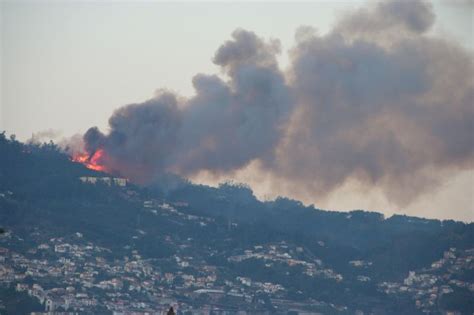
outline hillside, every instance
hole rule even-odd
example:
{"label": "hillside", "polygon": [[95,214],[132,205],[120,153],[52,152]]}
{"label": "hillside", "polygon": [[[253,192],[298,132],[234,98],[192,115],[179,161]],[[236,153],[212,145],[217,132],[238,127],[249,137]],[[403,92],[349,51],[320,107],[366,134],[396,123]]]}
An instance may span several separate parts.
{"label": "hillside", "polygon": [[41,145],[28,145],[5,137],[4,132],[0,137],[0,225],[8,232],[0,238],[0,287],[8,293],[2,294],[3,312],[11,313],[13,300],[25,300],[20,294],[29,293],[31,310],[43,310],[49,297],[55,301],[55,309],[79,310],[84,312],[141,311],[165,309],[170,303],[177,305],[182,314],[204,309],[235,311],[241,310],[250,313],[292,314],[305,311],[329,314],[354,314],[355,310],[377,314],[416,314],[428,311],[435,314],[445,310],[456,310],[466,314],[474,313],[474,223],[432,220],[398,215],[386,218],[382,214],[360,210],[349,212],[324,211],[286,198],[265,202],[258,201],[249,188],[241,185],[224,184],[216,188],[193,184],[173,176],[165,176],[152,185],[144,187],[129,183],[126,187],[81,183],[79,176],[103,177],[109,175],[87,169],[83,165],[73,162],[52,143]]}

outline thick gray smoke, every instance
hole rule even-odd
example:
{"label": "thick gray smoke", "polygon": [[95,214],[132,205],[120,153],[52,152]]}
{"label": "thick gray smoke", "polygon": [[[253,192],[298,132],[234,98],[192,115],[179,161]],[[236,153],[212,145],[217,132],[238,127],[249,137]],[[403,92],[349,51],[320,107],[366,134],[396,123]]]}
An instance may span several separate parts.
{"label": "thick gray smoke", "polygon": [[159,92],[155,98],[140,104],[127,105],[115,111],[109,121],[111,131],[106,136],[95,127],[88,130],[84,136],[86,152],[93,153],[99,149],[104,149],[107,153],[101,162],[107,165],[107,169],[114,170],[138,182],[146,182],[166,172],[173,172],[185,175],[206,169],[216,172],[225,172],[240,168],[253,159],[273,159],[274,150],[283,134],[285,124],[290,116],[293,103],[283,73],[278,69],[276,55],[280,49],[279,41],[264,42],[252,32],[237,30],[232,34],[233,40],[225,43],[217,51],[213,61],[228,75],[229,80],[225,81],[214,75],[197,74],[193,79],[196,95],[179,103],[178,97],[168,92]]}
{"label": "thick gray smoke", "polygon": [[281,49],[277,40],[265,41],[250,31],[238,30],[216,52],[213,61],[222,68],[226,81],[215,75],[198,74],[192,79],[197,95],[187,100],[167,92],[160,92],[155,98],[140,104],[128,105],[117,110],[109,120],[110,131],[107,135],[92,127],[84,136],[86,151],[92,154],[100,148],[107,152],[102,162],[110,169],[139,182],[147,182],[166,172],[189,176],[203,170],[222,174],[241,169],[253,161],[258,161],[264,171],[318,197],[332,191],[350,179],[355,179],[364,184],[379,186],[390,199],[401,205],[408,203],[424,191],[436,186],[444,176],[458,170],[473,168],[474,154],[473,57],[459,45],[427,34],[435,19],[431,5],[422,1],[384,1],[356,11],[342,18],[332,31],[320,37],[309,26],[297,30],[297,45],[290,51],[291,65],[286,72],[279,69],[276,58]]}
{"label": "thick gray smoke", "polygon": [[243,166],[254,159],[269,160],[273,158],[275,148],[283,135],[285,125],[292,111],[293,103],[283,73],[278,69],[276,55],[280,50],[279,41],[273,41],[266,43],[251,32],[237,30],[232,34],[233,40],[225,43],[219,48],[214,57],[214,62],[222,68],[230,79],[226,82],[215,76],[197,75],[192,79],[197,95],[188,101],[183,112],[183,125],[179,135],[179,149],[175,167],[178,172],[186,174],[205,169],[218,172],[234,170]]}
{"label": "thick gray smoke", "polygon": [[[472,57],[460,47],[452,43],[423,34],[433,22],[432,7],[422,2],[406,1],[380,3],[374,8],[359,11],[343,19],[334,32],[322,37],[309,34],[307,29],[292,53],[291,85],[298,104],[285,140],[280,144],[278,153],[279,169],[283,177],[306,183],[302,186],[318,195],[332,191],[350,178],[356,178],[361,182],[382,187],[388,198],[402,205],[411,201],[424,190],[435,185],[447,171],[473,167],[474,147],[473,66]],[[387,31],[390,42],[382,37]]]}
{"label": "thick gray smoke", "polygon": [[91,154],[102,148],[106,153],[100,162],[106,165],[108,170],[112,170],[138,182],[146,182],[151,180],[170,165],[170,159],[174,153],[177,141],[177,134],[181,126],[182,115],[177,106],[177,100],[174,94],[163,92],[154,98],[141,104],[133,104],[120,108],[114,112],[109,121],[111,130],[109,134],[105,135],[95,127],[89,129],[84,136],[85,150]]}

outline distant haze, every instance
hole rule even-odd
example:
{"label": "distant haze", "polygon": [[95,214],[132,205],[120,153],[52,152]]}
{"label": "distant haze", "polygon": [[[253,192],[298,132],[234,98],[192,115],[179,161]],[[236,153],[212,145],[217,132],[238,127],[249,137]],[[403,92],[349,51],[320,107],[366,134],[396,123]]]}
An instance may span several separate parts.
{"label": "distant haze", "polygon": [[[474,95],[472,43],[460,44],[457,40],[471,37],[460,31],[451,36],[444,28],[435,32],[437,13],[432,3],[421,1],[383,1],[363,5],[347,4],[334,20],[330,19],[322,23],[323,33],[310,25],[295,26],[294,42],[285,58],[280,57],[284,47],[277,34],[263,38],[257,30],[236,27],[210,55],[214,67],[206,63],[192,75],[181,69],[196,69],[195,65],[185,66],[194,53],[202,52],[192,40],[186,45],[173,29],[157,30],[163,36],[170,36],[180,44],[165,47],[176,54],[168,56],[171,64],[166,66],[167,71],[155,74],[163,84],[151,99],[144,102],[134,102],[114,110],[106,128],[97,119],[109,106],[93,108],[77,101],[76,93],[81,94],[81,88],[90,89],[90,95],[107,94],[95,76],[111,74],[94,73],[95,62],[100,68],[108,59],[95,60],[93,48],[108,47],[108,38],[98,38],[84,52],[87,56],[69,50],[77,46],[72,38],[51,38],[55,33],[44,34],[44,43],[66,46],[73,65],[78,57],[91,69],[82,73],[84,86],[64,90],[54,89],[29,97],[44,99],[40,103],[53,129],[34,134],[35,140],[56,136],[54,120],[60,120],[58,127],[73,121],[83,128],[90,123],[99,125],[84,132],[80,148],[91,154],[100,149],[105,152],[101,162],[111,171],[140,183],[152,182],[169,172],[210,184],[227,179],[248,182],[261,198],[287,195],[321,207],[340,209],[362,208],[390,213],[399,212],[418,216],[474,220],[473,181],[474,145]],[[2,121],[8,132],[17,130],[23,133],[42,116],[30,115],[37,109],[21,102],[28,99],[11,93],[22,82],[47,86],[48,73],[65,69],[45,68],[42,73],[12,72],[12,65],[2,63],[3,111],[9,119]],[[28,3],[17,6],[7,2],[3,7],[7,16],[2,35],[21,47],[20,39],[41,43],[41,37],[12,38],[14,21],[9,20],[13,11],[33,9]],[[142,64],[145,46],[134,54],[121,56],[121,63],[109,65],[112,72],[131,67],[153,68],[153,64]],[[178,74],[188,74],[183,81],[192,77],[193,96],[168,90]],[[160,37],[144,39],[140,30],[127,30],[120,45],[134,45],[133,40],[160,41]],[[127,87],[127,82],[141,82],[142,78],[117,72],[117,77],[124,85],[110,93],[119,97]],[[73,20],[79,15],[73,14],[70,28],[81,22],[89,37],[101,35],[85,20]],[[65,103],[59,107],[48,104],[48,94],[65,94]],[[9,55],[8,41],[2,40],[6,60],[22,59],[23,49],[17,57]],[[458,6],[472,19],[472,3],[459,1]],[[321,7],[334,13],[338,6],[321,3]],[[181,27],[193,28],[192,20],[183,19]],[[69,108],[78,109],[80,114],[71,118]],[[195,34],[204,41],[215,42],[204,34]],[[54,3],[55,10],[73,12]],[[110,56],[123,53],[119,46]],[[128,101],[124,94],[123,101],[117,100],[115,106]],[[79,6],[76,10],[96,10],[87,7]],[[76,75],[72,70],[64,80]],[[77,137],[69,144],[77,147]],[[20,69],[28,64],[15,64]],[[105,4],[97,4],[99,12]],[[151,84],[148,77],[144,85]]]}

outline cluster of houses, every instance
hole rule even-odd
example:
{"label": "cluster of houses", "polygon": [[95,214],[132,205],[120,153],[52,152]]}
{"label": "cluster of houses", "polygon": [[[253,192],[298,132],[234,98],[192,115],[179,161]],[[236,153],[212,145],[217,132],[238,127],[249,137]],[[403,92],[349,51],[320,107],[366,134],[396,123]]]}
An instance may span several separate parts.
{"label": "cluster of houses", "polygon": [[463,288],[474,292],[474,283],[457,279],[455,275],[469,270],[474,270],[474,249],[463,250],[459,250],[455,248],[451,248],[445,251],[441,259],[432,263],[430,268],[426,268],[419,271],[410,271],[406,278],[401,282],[383,282],[379,284],[379,289],[388,294],[409,294],[415,301],[416,307],[428,313],[435,310],[442,295],[452,293],[455,288]]}
{"label": "cluster of houses", "polygon": [[[155,314],[168,309],[170,305],[179,306],[180,312],[191,314],[207,314],[211,312],[218,313],[215,306],[223,297],[243,306],[255,304],[255,292],[267,293],[276,298],[281,297],[285,289],[282,285],[274,283],[254,281],[248,277],[238,276],[234,279],[220,278],[218,268],[187,256],[173,255],[165,263],[174,265],[173,270],[160,267],[160,262],[142,258],[138,251],[131,249],[130,254],[119,259],[110,259],[111,250],[84,240],[82,233],[76,233],[67,237],[52,238],[38,242],[25,253],[19,253],[5,247],[0,247],[0,287],[14,287],[16,291],[26,293],[44,306],[44,312],[97,312],[101,310],[108,310],[117,314],[133,312],[137,314]],[[269,248],[272,252],[273,257],[278,257],[293,261],[291,257],[279,253],[280,248],[275,245],[261,245],[260,249]],[[210,304],[203,303],[198,309],[174,297],[178,296],[186,296],[190,301],[206,299]],[[221,314],[247,314],[245,310],[234,308],[227,310],[221,310]]]}
{"label": "cluster of houses", "polygon": [[[324,267],[322,260],[312,256],[301,247],[290,248],[290,246],[286,242],[282,242],[274,244],[257,245],[250,249],[246,249],[242,253],[228,257],[228,261],[238,263],[250,259],[255,259],[260,260],[268,267],[272,267],[274,263],[282,263],[290,266],[303,266],[305,275],[312,277],[321,277],[333,280],[339,282],[343,280],[343,276],[330,268]],[[312,259],[309,261],[300,258],[305,255]]]}
{"label": "cluster of houses", "polygon": [[113,177],[98,177],[84,176],[79,178],[81,182],[89,184],[96,184],[100,183],[105,184],[109,186],[113,186],[112,185],[124,187],[127,185],[127,179],[123,178]]}

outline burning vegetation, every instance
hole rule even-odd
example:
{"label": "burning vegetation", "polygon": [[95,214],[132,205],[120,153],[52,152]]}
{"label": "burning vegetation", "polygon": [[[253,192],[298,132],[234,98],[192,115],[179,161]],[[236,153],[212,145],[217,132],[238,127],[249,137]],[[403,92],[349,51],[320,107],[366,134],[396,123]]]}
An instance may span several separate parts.
{"label": "burning vegetation", "polygon": [[97,171],[104,172],[108,172],[108,171],[103,162],[104,156],[105,156],[105,152],[103,149],[99,149],[92,154],[88,154],[87,152],[77,154],[72,157],[72,161],[83,164],[85,166],[90,169]]}

